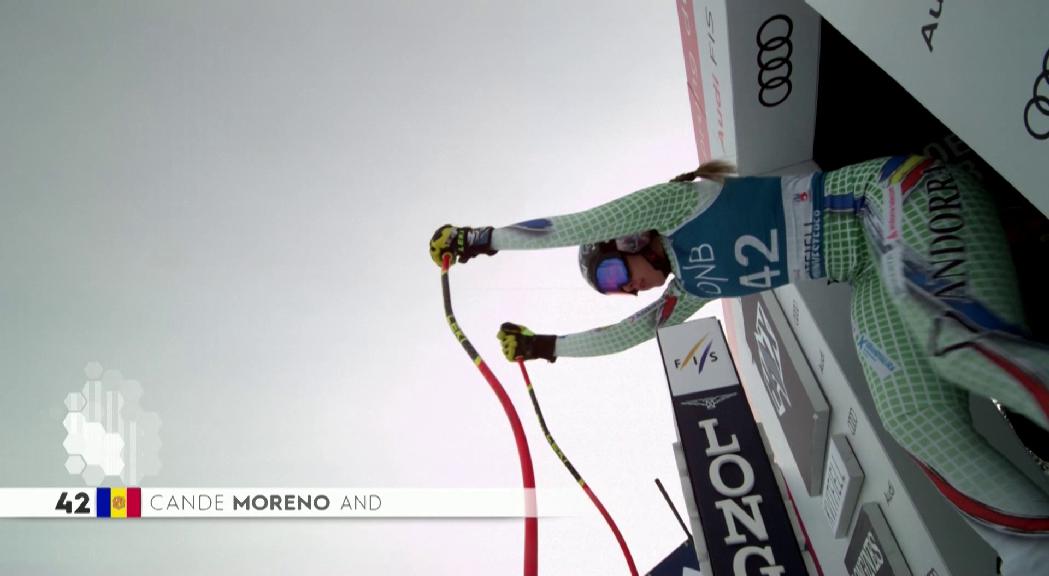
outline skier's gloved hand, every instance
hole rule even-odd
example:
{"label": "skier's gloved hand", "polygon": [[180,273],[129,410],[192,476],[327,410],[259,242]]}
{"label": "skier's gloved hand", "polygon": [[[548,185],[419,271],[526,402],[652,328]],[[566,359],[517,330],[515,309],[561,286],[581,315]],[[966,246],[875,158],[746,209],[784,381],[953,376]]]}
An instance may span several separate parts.
{"label": "skier's gloved hand", "polygon": [[454,264],[457,258],[459,263],[464,263],[479,254],[493,255],[498,251],[491,249],[492,227],[474,228],[445,225],[436,230],[432,237],[429,245],[431,257],[437,266],[441,266],[444,253],[453,255],[450,263]]}
{"label": "skier's gloved hand", "polygon": [[525,360],[540,358],[546,359],[550,362],[555,362],[557,358],[554,354],[556,339],[556,335],[544,335],[536,334],[524,326],[507,322],[502,324],[501,328],[497,335],[502,345],[502,349],[505,357],[512,362],[521,356]]}

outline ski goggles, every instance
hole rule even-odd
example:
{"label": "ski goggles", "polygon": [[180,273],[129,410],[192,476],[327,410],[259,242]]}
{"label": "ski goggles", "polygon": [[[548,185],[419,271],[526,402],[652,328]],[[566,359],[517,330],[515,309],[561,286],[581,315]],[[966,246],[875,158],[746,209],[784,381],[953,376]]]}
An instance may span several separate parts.
{"label": "ski goggles", "polygon": [[595,283],[599,291],[604,294],[622,294],[627,293],[623,289],[631,280],[630,270],[624,258],[619,255],[608,255],[597,264],[594,273]]}

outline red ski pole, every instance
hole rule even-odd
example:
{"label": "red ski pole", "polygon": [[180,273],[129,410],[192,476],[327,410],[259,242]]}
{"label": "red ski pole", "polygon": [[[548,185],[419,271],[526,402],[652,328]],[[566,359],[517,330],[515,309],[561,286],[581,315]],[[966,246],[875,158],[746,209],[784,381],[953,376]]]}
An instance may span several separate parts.
{"label": "red ski pole", "polygon": [[537,576],[538,567],[538,530],[534,471],[527,440],[519,417],[505,390],[458,326],[451,305],[448,271],[451,264],[451,254],[444,254],[442,260],[441,276],[445,314],[450,328],[470,358],[480,371],[497,397],[510,423],[516,443],[519,457],[523,484],[525,491],[525,509],[524,576]]}

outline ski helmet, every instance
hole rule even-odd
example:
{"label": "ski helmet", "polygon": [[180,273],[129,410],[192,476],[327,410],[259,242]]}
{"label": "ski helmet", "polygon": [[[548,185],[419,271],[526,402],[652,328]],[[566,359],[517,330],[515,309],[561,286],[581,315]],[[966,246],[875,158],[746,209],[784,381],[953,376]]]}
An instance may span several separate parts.
{"label": "ski helmet", "polygon": [[642,252],[650,244],[650,234],[645,232],[625,236],[612,240],[585,244],[580,246],[578,259],[581,273],[593,289],[604,294],[615,293],[630,280],[629,270],[622,255]]}

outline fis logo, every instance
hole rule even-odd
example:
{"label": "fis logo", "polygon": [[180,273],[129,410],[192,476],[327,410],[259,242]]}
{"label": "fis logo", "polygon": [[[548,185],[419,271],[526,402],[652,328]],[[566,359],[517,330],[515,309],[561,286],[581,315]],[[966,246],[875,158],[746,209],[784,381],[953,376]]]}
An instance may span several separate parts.
{"label": "fis logo", "polygon": [[[706,365],[708,358],[711,363],[718,361],[717,353],[711,351],[713,341],[709,339],[709,335],[705,335],[698,340],[683,358],[674,360],[675,369],[682,370],[691,364],[696,367],[697,374],[701,374]],[[702,347],[702,352],[699,351]]]}
{"label": "fis logo", "polygon": [[808,202],[811,196],[808,190],[798,193],[794,194],[794,202]]}

